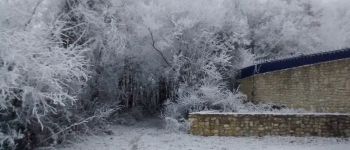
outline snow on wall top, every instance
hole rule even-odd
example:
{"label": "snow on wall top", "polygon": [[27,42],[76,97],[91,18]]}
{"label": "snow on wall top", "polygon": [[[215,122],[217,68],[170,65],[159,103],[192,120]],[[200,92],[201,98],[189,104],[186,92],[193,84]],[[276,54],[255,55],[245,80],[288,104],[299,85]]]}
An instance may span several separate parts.
{"label": "snow on wall top", "polygon": [[287,113],[269,112],[246,112],[242,113],[236,112],[226,112],[208,111],[202,111],[200,112],[194,112],[189,114],[192,115],[311,115],[316,116],[318,115],[327,116],[325,115],[330,116],[328,115],[335,116],[340,116],[344,115],[345,116],[349,116],[350,114],[350,113]]}

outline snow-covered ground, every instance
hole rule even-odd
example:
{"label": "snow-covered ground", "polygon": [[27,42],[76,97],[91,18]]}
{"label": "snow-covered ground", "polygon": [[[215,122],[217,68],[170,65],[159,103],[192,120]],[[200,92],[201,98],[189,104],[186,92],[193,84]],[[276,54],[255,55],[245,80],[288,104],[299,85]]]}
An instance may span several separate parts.
{"label": "snow-covered ground", "polygon": [[282,137],[265,137],[261,138],[255,137],[208,137],[194,136],[184,133],[176,133],[167,131],[162,128],[162,122],[154,119],[138,123],[136,125],[128,126],[124,126],[120,125],[112,127],[111,129],[114,133],[113,135],[93,136],[86,137],[84,140],[76,144],[68,145],[58,148],[58,150],[350,150],[350,139],[324,138],[318,138]]}

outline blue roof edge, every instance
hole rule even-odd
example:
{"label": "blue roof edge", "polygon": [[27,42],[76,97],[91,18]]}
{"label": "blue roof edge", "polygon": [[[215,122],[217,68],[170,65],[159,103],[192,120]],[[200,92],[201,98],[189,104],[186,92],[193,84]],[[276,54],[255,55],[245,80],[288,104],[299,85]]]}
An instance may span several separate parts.
{"label": "blue roof edge", "polygon": [[268,61],[254,65],[241,69],[240,77],[239,78],[241,79],[249,77],[254,75],[259,74],[275,71],[303,66],[308,65],[337,60],[348,58],[350,58],[350,48],[344,48],[346,49],[341,49],[333,51],[323,52],[314,54],[304,55],[278,60]]}

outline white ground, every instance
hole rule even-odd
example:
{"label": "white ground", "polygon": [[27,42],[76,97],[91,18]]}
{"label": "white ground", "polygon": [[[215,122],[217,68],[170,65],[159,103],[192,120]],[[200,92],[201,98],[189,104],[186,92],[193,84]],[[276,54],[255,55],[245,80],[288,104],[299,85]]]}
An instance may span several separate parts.
{"label": "white ground", "polygon": [[68,145],[57,149],[62,150],[350,150],[350,139],[322,138],[308,138],[286,137],[266,137],[262,138],[254,137],[208,137],[194,136],[184,133],[176,133],[167,131],[161,128],[161,121],[153,120],[148,120],[132,126],[115,126],[111,128],[114,133],[113,135],[93,136],[86,137],[85,140],[76,144]]}

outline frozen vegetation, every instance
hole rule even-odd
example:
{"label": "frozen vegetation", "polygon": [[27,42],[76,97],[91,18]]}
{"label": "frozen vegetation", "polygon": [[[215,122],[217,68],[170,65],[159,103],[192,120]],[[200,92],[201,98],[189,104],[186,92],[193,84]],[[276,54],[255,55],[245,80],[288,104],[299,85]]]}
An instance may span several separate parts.
{"label": "frozen vegetation", "polygon": [[[0,0],[0,149],[30,149],[57,145],[68,141],[80,135],[105,132],[107,125],[123,124],[127,122],[123,118],[141,119],[145,116],[160,116],[166,123],[164,128],[175,130],[180,134],[154,128],[117,126],[113,127],[114,135],[97,138],[96,143],[107,142],[107,147],[130,147],[134,149],[156,149],[173,149],[169,146],[175,139],[180,141],[173,146],[182,145],[189,149],[201,148],[206,149],[210,148],[249,147],[250,143],[260,143],[268,148],[282,144],[282,148],[290,146],[296,148],[302,147],[306,142],[300,139],[295,139],[299,144],[289,143],[276,137],[263,139],[243,138],[194,137],[183,133],[188,129],[187,117],[190,112],[213,110],[221,112],[252,112],[257,113],[272,112],[305,112],[301,110],[291,110],[283,106],[267,105],[255,105],[248,102],[246,96],[240,92],[236,79],[239,69],[262,60],[279,58],[342,48],[350,46],[350,1],[345,0],[171,0]],[[323,145],[340,149],[345,143],[338,143],[333,139],[318,139],[309,145],[322,150]],[[91,148],[99,149],[90,140]],[[224,145],[225,141],[233,140],[232,144]],[[251,149],[261,147],[255,144]],[[138,143],[135,148],[130,143]],[[159,139],[158,143],[150,141]]]}

